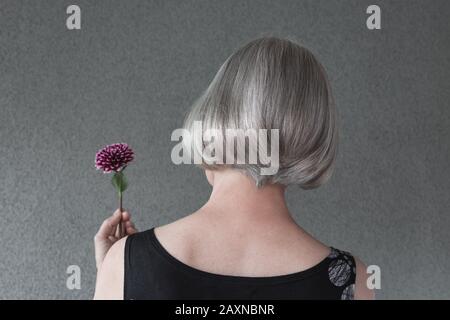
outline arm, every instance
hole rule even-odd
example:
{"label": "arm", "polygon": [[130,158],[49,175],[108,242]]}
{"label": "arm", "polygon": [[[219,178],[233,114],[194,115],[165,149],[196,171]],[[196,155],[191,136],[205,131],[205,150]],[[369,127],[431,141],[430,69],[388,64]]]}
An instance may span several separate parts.
{"label": "arm", "polygon": [[126,237],[124,237],[116,242],[108,251],[97,273],[96,289],[95,290],[94,300],[123,300],[124,278],[124,252]]}
{"label": "arm", "polygon": [[95,255],[97,270],[97,279],[94,299],[123,299],[124,269],[124,252],[126,237],[122,238],[117,234],[118,226],[121,222],[124,225],[127,235],[137,232],[131,220],[131,215],[127,212],[120,212],[118,209],[114,214],[104,221],[98,231],[94,238],[95,250]]}
{"label": "arm", "polygon": [[356,274],[355,295],[355,299],[358,300],[374,300],[375,298],[375,294],[373,289],[369,289],[367,286],[367,278],[368,280],[367,268],[359,259],[355,257],[356,267]]}

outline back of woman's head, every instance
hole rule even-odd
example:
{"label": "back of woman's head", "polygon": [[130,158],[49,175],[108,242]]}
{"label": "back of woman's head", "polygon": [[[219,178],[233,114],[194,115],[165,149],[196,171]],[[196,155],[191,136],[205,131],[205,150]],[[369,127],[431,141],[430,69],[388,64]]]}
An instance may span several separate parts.
{"label": "back of woman's head", "polygon": [[[331,175],[336,156],[338,134],[336,126],[336,116],[330,87],[324,69],[309,50],[289,40],[268,37],[254,40],[239,49],[226,60],[207,89],[194,104],[185,121],[185,128],[192,131],[194,122],[201,121],[203,131],[211,129],[219,130],[223,132],[227,129],[278,129],[279,137],[279,170],[273,175],[261,175],[261,163],[227,164],[227,166],[240,170],[253,178],[259,187],[267,183],[279,183],[285,185],[297,184],[306,190],[317,187],[326,182]],[[222,165],[208,164],[205,160],[202,166],[208,169],[216,169]]]}

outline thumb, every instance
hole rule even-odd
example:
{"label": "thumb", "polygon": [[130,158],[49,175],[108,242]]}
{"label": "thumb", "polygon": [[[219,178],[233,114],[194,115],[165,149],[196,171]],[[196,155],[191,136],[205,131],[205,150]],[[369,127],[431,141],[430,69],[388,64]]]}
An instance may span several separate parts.
{"label": "thumb", "polygon": [[97,234],[97,236],[101,237],[102,238],[106,238],[114,233],[115,230],[120,221],[121,217],[121,215],[120,210],[116,210],[113,215],[106,219],[102,224]]}

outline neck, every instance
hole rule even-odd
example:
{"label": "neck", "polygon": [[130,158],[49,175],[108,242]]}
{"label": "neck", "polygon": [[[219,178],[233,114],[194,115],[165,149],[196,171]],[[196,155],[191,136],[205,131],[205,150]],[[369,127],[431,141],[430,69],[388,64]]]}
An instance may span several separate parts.
{"label": "neck", "polygon": [[241,173],[236,170],[226,169],[227,170],[214,171],[213,185],[213,189],[209,200],[205,206],[208,212],[225,218],[229,221],[235,221],[241,224],[248,222],[253,224],[258,223],[265,224],[278,223],[283,221],[291,223],[293,221],[286,204],[285,197],[285,187],[281,185],[275,184],[266,185],[259,188],[255,184],[254,180]]}

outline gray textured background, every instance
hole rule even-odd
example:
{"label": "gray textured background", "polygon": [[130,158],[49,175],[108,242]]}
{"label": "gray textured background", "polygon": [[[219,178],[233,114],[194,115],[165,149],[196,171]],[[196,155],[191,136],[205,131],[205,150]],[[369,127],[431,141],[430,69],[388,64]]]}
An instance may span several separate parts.
{"label": "gray textured background", "polygon": [[[127,170],[131,185],[125,196],[125,207],[131,211],[140,230],[169,222],[193,211],[207,199],[209,188],[200,170],[190,166],[174,166],[170,159],[172,129],[180,127],[187,108],[207,85],[225,58],[235,49],[247,41],[260,35],[294,36],[315,52],[329,72],[338,105],[341,135],[340,151],[335,174],[327,185],[310,192],[292,186],[288,194],[289,204],[298,222],[324,242],[352,252],[367,263],[381,265],[382,287],[378,298],[450,298],[450,235],[449,196],[450,122],[449,1],[173,1],[10,1],[0,0],[0,219],[0,298],[48,298],[75,299],[92,297],[95,278],[92,239],[101,221],[113,211],[117,201],[109,180],[93,168],[95,151],[105,144],[122,141],[129,143],[137,154],[136,162]],[[382,7],[382,31],[369,31],[365,24],[367,6],[374,3]],[[67,31],[65,7],[75,3],[82,9],[82,30]],[[66,267],[72,264],[80,265],[82,272],[82,290],[66,290]]]}

